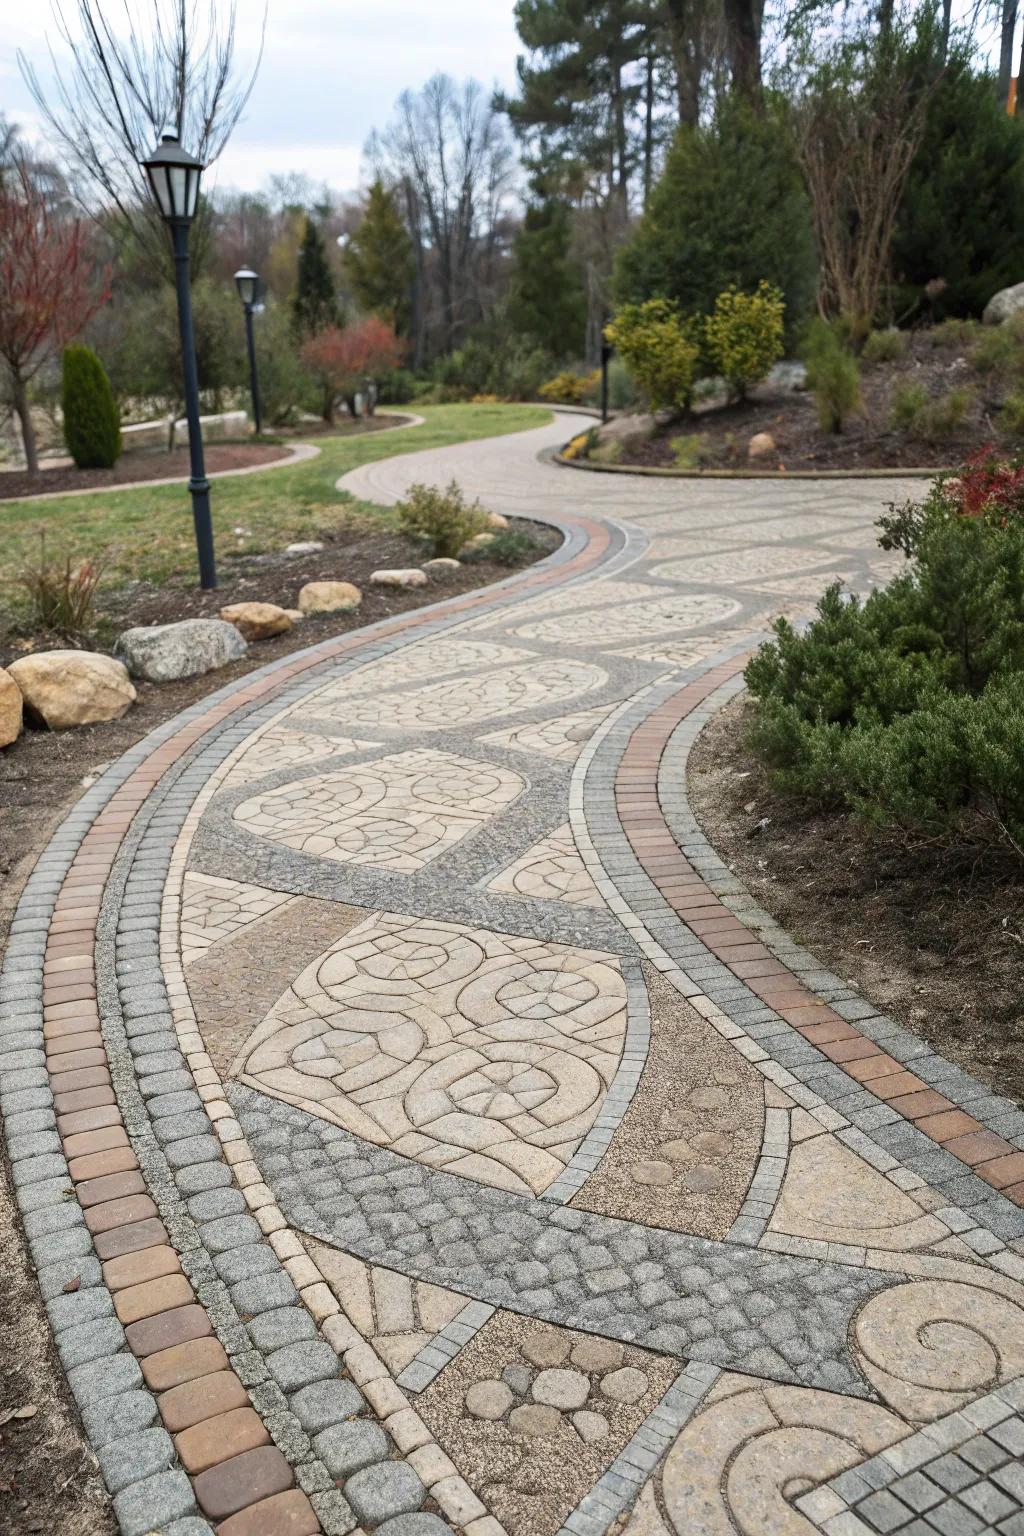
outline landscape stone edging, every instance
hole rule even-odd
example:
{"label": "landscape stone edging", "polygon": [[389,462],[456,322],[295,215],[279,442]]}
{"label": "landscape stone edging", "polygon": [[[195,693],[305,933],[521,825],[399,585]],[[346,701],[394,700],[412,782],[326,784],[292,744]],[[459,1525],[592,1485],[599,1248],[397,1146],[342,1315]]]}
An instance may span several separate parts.
{"label": "landscape stone edging", "polygon": [[566,456],[564,449],[550,451],[549,460],[561,467],[601,474],[619,474],[662,479],[707,480],[830,481],[903,478],[930,478],[955,472],[951,467],[873,468],[772,471],[748,469],[722,469],[690,470],[644,465],[607,464]]}
{"label": "landscape stone edging", "polygon": [[[952,1227],[974,1252],[1013,1278],[1024,1279],[1024,1261],[1020,1257],[1024,1213],[840,1069],[759,998],[690,932],[647,876],[622,827],[615,801],[616,774],[632,735],[646,717],[689,682],[709,674],[727,657],[744,653],[759,636],[754,635],[694,667],[651,689],[600,725],[577,762],[577,771],[587,782],[590,806],[604,826],[593,840],[581,817],[582,796],[572,807],[574,834],[593,879],[609,904],[636,936],[640,948],[680,993],[764,1075],[903,1189],[926,1183],[951,1186]],[[760,1243],[767,1220],[734,1223],[733,1239]],[[618,893],[615,876],[632,875],[641,882],[627,902]],[[792,958],[818,964],[791,942],[781,958],[788,967]],[[683,740],[695,733],[688,712],[671,733]],[[901,1167],[884,1142],[896,1121]],[[963,1231],[962,1205],[975,1206],[975,1228]],[[928,1049],[913,1037],[908,1037],[908,1060]]]}
{"label": "landscape stone edging", "polygon": [[[719,857],[694,817],[685,788],[689,754],[697,737],[716,714],[746,689],[740,676],[712,694],[688,716],[685,731],[681,726],[667,745],[660,770],[660,796],[667,823],[693,863],[713,890],[716,882],[728,881],[733,893],[723,896],[723,902],[746,922],[770,951],[816,990],[834,996],[838,1002],[863,1000],[863,994],[830,971],[811,953],[804,951],[798,962],[788,958],[793,943],[778,923],[763,909]],[[888,1052],[903,1046],[914,1050],[914,1070],[929,1081],[927,1063],[933,1060],[941,1069],[934,1082],[956,1084],[958,1102],[971,1104],[971,1115],[1024,1151],[1024,1110],[942,1058],[915,1034],[881,1011],[872,1009],[867,1014],[857,1010],[853,1016],[857,1029],[872,1037],[884,1038]],[[891,1111],[894,1122],[903,1118]]]}

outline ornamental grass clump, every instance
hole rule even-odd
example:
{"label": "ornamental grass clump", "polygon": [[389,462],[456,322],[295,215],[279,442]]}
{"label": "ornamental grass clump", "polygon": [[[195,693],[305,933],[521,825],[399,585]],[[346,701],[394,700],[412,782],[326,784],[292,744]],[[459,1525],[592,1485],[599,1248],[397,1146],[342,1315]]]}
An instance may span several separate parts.
{"label": "ornamental grass clump", "polygon": [[984,454],[967,464],[957,476],[936,480],[925,502],[894,508],[880,521],[881,547],[905,553],[908,567],[887,587],[862,600],[832,586],[818,605],[818,618],[799,635],[786,620],[776,621],[775,639],[762,647],[746,669],[747,681],[756,704],[750,738],[756,754],[768,765],[779,788],[813,806],[847,809],[874,828],[938,846],[988,842],[1024,855],[1024,465]]}

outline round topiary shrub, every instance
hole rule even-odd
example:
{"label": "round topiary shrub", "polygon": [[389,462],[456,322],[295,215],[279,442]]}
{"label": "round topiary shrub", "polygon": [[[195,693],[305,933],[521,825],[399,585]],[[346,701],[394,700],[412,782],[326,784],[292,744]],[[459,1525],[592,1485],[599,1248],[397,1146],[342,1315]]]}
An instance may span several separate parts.
{"label": "round topiary shrub", "polygon": [[62,372],[62,404],[65,442],[77,468],[111,468],[122,452],[122,439],[118,408],[106,373],[96,353],[86,345],[75,345],[64,350]]}

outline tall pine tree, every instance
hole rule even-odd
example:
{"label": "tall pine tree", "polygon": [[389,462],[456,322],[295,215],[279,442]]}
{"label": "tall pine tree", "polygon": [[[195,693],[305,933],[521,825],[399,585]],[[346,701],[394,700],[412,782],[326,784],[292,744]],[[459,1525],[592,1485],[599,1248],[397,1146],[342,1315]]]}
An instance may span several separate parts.
{"label": "tall pine tree", "polygon": [[507,307],[508,319],[516,333],[549,350],[559,359],[582,358],[585,346],[587,302],[580,266],[571,257],[570,209],[563,203],[550,199],[528,209],[514,243],[512,272]]}
{"label": "tall pine tree", "polygon": [[412,244],[394,195],[378,177],[370,187],[360,224],[348,242],[344,257],[345,273],[355,297],[362,308],[388,321],[400,335],[408,333],[411,295],[414,272]]}
{"label": "tall pine tree", "polygon": [[313,219],[307,218],[304,236],[299,253],[297,287],[292,299],[293,322],[297,333],[304,338],[317,334],[336,322],[338,314],[335,286],[322,236]]}

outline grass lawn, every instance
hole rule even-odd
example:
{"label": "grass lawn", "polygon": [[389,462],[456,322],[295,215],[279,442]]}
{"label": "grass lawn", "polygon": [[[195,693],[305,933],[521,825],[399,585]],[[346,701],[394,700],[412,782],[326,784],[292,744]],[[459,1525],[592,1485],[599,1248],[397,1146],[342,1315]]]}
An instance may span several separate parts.
{"label": "grass lawn", "polygon": [[[368,520],[391,527],[394,513],[339,494],[334,487],[339,476],[365,463],[415,451],[504,434],[542,425],[550,416],[544,408],[523,405],[457,404],[416,407],[425,424],[394,432],[316,439],[319,457],[296,465],[213,482],[211,498],[218,555],[261,553],[352,525],[365,527]],[[20,594],[7,584],[25,564],[39,561],[40,533],[45,530],[47,557],[103,560],[105,584],[118,585],[133,579],[165,586],[196,581],[196,555],[189,494],[184,483],[89,495],[0,502],[0,569],[7,589],[0,600],[8,610],[21,608]]]}

